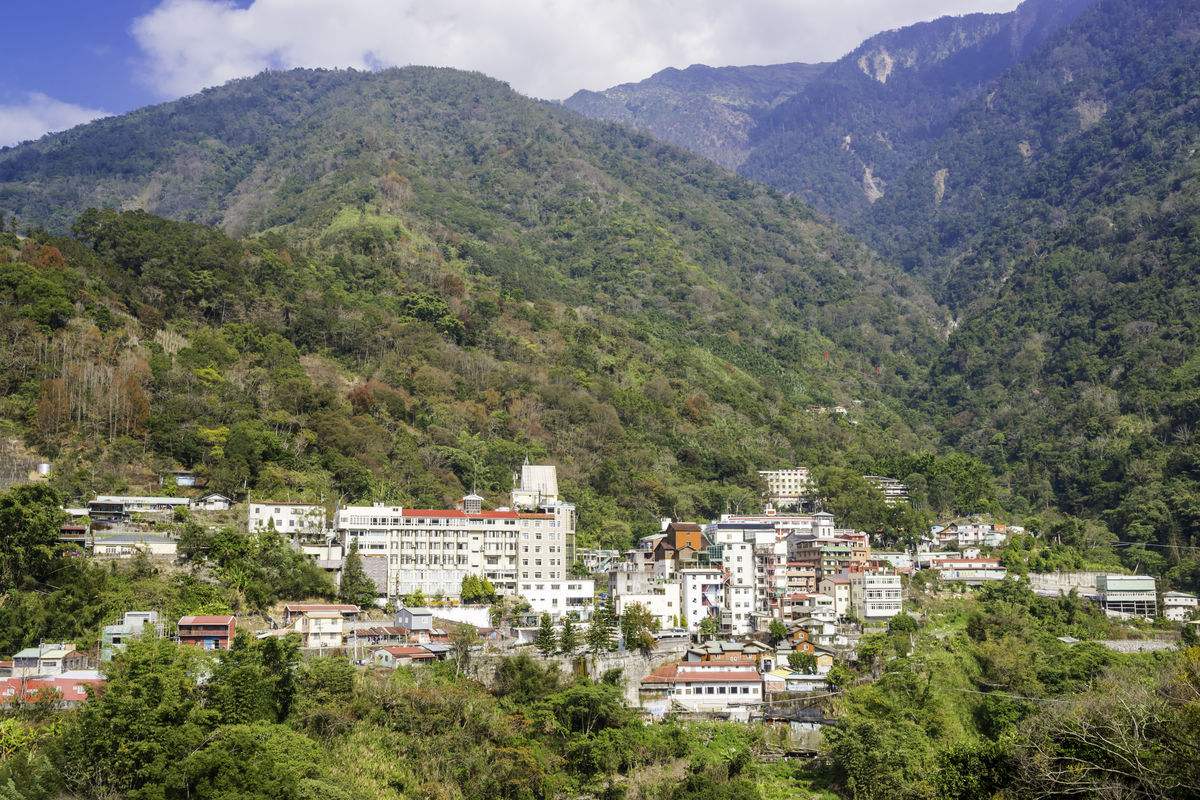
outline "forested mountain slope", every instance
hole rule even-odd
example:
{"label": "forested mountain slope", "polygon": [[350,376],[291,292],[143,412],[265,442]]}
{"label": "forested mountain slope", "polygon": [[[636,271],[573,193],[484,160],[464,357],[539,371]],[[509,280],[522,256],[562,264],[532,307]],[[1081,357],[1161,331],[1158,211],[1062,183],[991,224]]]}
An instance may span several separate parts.
{"label": "forested mountain slope", "polygon": [[[921,376],[936,347],[936,309],[921,289],[799,204],[667,145],[521,97],[496,80],[450,70],[414,68],[374,73],[294,71],[259,76],[0,153],[0,206],[23,221],[61,230],[92,204],[137,207],[193,223],[172,222],[144,213],[87,213],[72,225],[73,239],[40,234],[4,246],[5,425],[57,462],[57,479],[70,494],[148,480],[150,467],[195,466],[212,475],[215,489],[445,503],[473,484],[498,500],[508,488],[508,470],[526,456],[556,461],[592,535],[600,520],[646,523],[661,514],[704,515],[756,497],[756,466],[775,463],[861,463],[922,446],[893,399]],[[804,412],[808,404],[862,400],[859,426]],[[218,223],[240,239],[198,223]]]}
{"label": "forested mountain slope", "polygon": [[697,64],[684,69],[667,68],[640,82],[623,84],[599,91],[581,90],[564,101],[565,106],[587,117],[626,124],[664,141],[679,145],[735,170],[749,154],[750,135],[756,124],[777,105],[793,96],[821,74],[829,65],[792,63],[763,66],[715,67]]}

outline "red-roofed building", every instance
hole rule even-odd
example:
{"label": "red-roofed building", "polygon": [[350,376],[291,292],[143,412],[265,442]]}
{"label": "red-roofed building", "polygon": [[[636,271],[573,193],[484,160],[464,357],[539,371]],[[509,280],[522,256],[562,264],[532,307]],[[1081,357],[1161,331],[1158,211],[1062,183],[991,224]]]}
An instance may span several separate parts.
{"label": "red-roofed building", "polygon": [[727,711],[736,706],[747,706],[763,702],[762,676],[754,667],[753,662],[731,661],[688,661],[663,665],[642,679],[640,690],[643,705],[666,704],[692,711]]}
{"label": "red-roofed building", "polygon": [[437,655],[421,645],[386,646],[375,651],[372,656],[374,663],[378,666],[390,668],[418,663],[430,662],[437,659]]}
{"label": "red-roofed building", "polygon": [[291,625],[298,617],[312,613],[336,612],[349,622],[357,619],[361,611],[359,606],[351,604],[291,603],[283,605],[283,625]]}
{"label": "red-roofed building", "polygon": [[177,625],[177,637],[181,644],[189,644],[199,646],[207,650],[222,649],[229,649],[233,640],[236,624],[235,617],[228,615],[219,615],[205,616],[182,616]]}
{"label": "red-roofed building", "polygon": [[45,693],[57,693],[59,705],[65,707],[75,706],[87,700],[89,686],[94,691],[105,684],[102,678],[51,677],[29,678],[21,678],[11,677],[0,679],[0,705],[8,705],[19,701],[34,702]]}

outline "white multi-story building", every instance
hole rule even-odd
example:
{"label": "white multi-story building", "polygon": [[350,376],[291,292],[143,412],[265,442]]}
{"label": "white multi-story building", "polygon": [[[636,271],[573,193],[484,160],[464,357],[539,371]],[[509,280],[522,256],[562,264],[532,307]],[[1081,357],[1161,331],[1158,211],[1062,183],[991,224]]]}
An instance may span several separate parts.
{"label": "white multi-story building", "polygon": [[661,705],[659,711],[664,712],[675,706],[691,711],[723,712],[738,706],[756,705],[762,702],[762,677],[753,661],[685,661],[662,666],[642,679],[640,695],[643,706],[654,708]]}
{"label": "white multi-story building", "polygon": [[945,581],[963,582],[972,585],[978,585],[986,582],[1003,581],[1007,576],[1007,568],[1001,565],[998,558],[985,558],[981,557],[971,558],[945,558],[934,562],[933,567],[938,570],[940,578]]}
{"label": "white multi-story building", "polygon": [[584,622],[591,618],[594,607],[595,583],[593,579],[569,578],[565,580],[520,580],[518,590],[519,595],[529,602],[531,610],[535,614],[549,613],[554,620],[567,616]]}
{"label": "white multi-story building", "polygon": [[662,629],[677,627],[680,623],[682,606],[680,584],[676,581],[657,581],[646,585],[639,591],[629,591],[614,595],[614,607],[617,615],[623,615],[630,606],[639,605],[645,608],[659,623]]}
{"label": "white multi-story building", "polygon": [[324,506],[315,504],[297,503],[286,501],[255,501],[248,504],[248,530],[252,533],[266,530],[272,528],[286,535],[311,535],[323,533],[326,528],[326,510]]}
{"label": "white multi-story building", "polygon": [[564,580],[569,564],[569,550],[574,540],[574,508],[561,503],[554,513],[527,513],[505,509],[482,511],[478,496],[467,497],[462,510],[409,509],[384,505],[343,507],[336,513],[335,528],[344,537],[347,548],[356,543],[363,558],[386,557],[386,594],[393,598],[419,590],[428,596],[458,597],[463,579],[470,575],[486,577],[501,594],[518,594],[518,582]]}
{"label": "white multi-story building", "polygon": [[889,505],[908,501],[909,495],[907,486],[898,479],[883,476],[865,475],[865,479],[875,485],[883,494],[885,502]]}
{"label": "white multi-story building", "polygon": [[798,505],[808,498],[813,488],[808,469],[803,467],[775,470],[759,470],[758,474],[763,479],[767,488],[766,497],[767,501],[775,506],[782,508],[792,507]]}
{"label": "white multi-story building", "polygon": [[696,632],[701,622],[706,615],[715,617],[719,626],[725,598],[725,577],[723,571],[717,568],[695,568],[682,570],[678,573],[680,582],[682,610],[686,618],[688,631]]}
{"label": "white multi-story building", "polygon": [[850,572],[850,588],[851,604],[857,617],[861,620],[886,620],[901,613],[903,604],[903,596],[900,576],[891,572],[873,571]]}
{"label": "white multi-story building", "polygon": [[576,506],[563,500],[558,495],[556,467],[549,465],[530,465],[527,460],[520,472],[514,475],[514,484],[510,497],[511,507],[517,511],[549,514],[555,517],[557,527],[563,534],[561,557],[568,568],[576,559],[575,533],[576,529]]}
{"label": "white multi-story building", "polygon": [[833,600],[833,608],[837,618],[847,618],[852,608],[851,598],[850,575],[845,573],[823,577],[819,583],[819,593],[830,596]]}
{"label": "white multi-story building", "polygon": [[1163,610],[1163,616],[1167,619],[1180,622],[1190,620],[1196,613],[1200,604],[1196,594],[1177,591],[1163,592],[1162,598]]}

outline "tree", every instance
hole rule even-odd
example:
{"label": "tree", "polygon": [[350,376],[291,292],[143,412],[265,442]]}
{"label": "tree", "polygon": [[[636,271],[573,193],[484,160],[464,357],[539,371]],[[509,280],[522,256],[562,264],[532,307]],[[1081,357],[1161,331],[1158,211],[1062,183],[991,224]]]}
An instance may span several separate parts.
{"label": "tree", "polygon": [[579,636],[572,619],[568,616],[564,616],[562,620],[558,646],[559,652],[565,655],[571,655],[579,645]]}
{"label": "tree", "polygon": [[411,592],[402,596],[402,602],[405,607],[410,608],[417,608],[424,607],[427,603],[427,599],[423,591],[419,588]]}
{"label": "tree", "polygon": [[57,551],[59,531],[64,515],[60,508],[61,500],[56,492],[45,484],[18,485],[0,496],[0,597],[25,582],[42,583],[53,567]]}
{"label": "tree", "polygon": [[659,629],[660,625],[659,620],[643,605],[639,603],[632,603],[626,607],[620,621],[622,636],[628,646],[639,646],[644,640],[642,633],[651,634]]}
{"label": "tree", "polygon": [[590,623],[586,637],[588,648],[593,655],[603,652],[611,652],[615,646],[613,625],[610,617],[607,612],[602,610],[594,614]]}
{"label": "tree", "polygon": [[773,618],[768,629],[768,633],[771,644],[777,644],[782,641],[787,637],[788,631],[787,626],[779,618]]}
{"label": "tree", "polygon": [[897,633],[910,634],[915,633],[918,629],[917,620],[907,613],[903,612],[889,619],[887,629],[889,633]]}
{"label": "tree", "polygon": [[344,562],[338,596],[342,602],[370,608],[375,605],[379,593],[374,581],[367,574],[364,568],[362,558],[359,553],[357,540],[352,544]]}
{"label": "tree", "polygon": [[715,637],[719,631],[719,625],[716,617],[712,615],[707,615],[699,622],[698,631],[702,639],[706,641]]}
{"label": "tree", "polygon": [[451,633],[451,643],[456,662],[456,674],[462,675],[468,668],[470,661],[472,648],[478,645],[481,641],[478,631],[474,626],[466,624],[458,624]]}
{"label": "tree", "polygon": [[583,579],[592,577],[592,573],[588,567],[581,561],[573,561],[568,571],[568,576],[574,578],[579,578]]}
{"label": "tree", "polygon": [[545,658],[554,653],[557,648],[557,640],[552,619],[549,613],[543,613],[540,618],[538,630],[534,642],[535,646]]}
{"label": "tree", "polygon": [[495,602],[497,595],[493,584],[484,576],[468,575],[463,577],[460,590],[460,599],[465,604],[489,604]]}
{"label": "tree", "polygon": [[803,651],[794,651],[789,653],[787,658],[789,667],[793,670],[807,674],[812,674],[816,672],[817,666],[817,661],[815,655],[811,653]]}

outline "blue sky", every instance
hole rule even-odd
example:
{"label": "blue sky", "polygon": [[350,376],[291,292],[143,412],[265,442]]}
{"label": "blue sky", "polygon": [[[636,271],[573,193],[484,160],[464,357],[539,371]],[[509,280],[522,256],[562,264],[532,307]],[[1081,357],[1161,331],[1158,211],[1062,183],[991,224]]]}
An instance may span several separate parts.
{"label": "blue sky", "polygon": [[272,68],[303,66],[372,68],[416,63],[476,69],[509,82],[516,89],[536,97],[561,98],[580,88],[597,89],[645,77],[665,67],[704,63],[715,65],[833,60],[877,31],[947,14],[1010,10],[1018,0],[456,0],[5,0],[3,45],[0,49],[0,146],[68,128],[107,113],[119,113]]}

